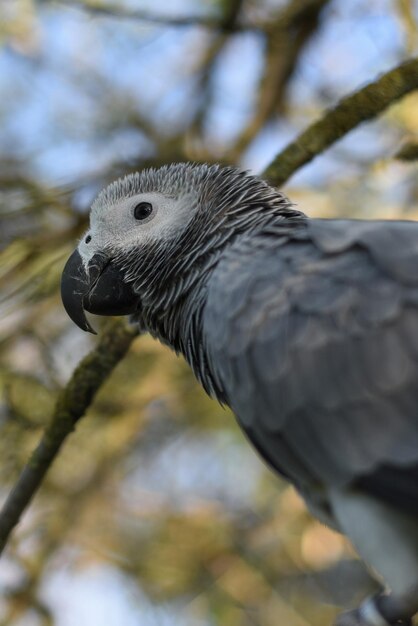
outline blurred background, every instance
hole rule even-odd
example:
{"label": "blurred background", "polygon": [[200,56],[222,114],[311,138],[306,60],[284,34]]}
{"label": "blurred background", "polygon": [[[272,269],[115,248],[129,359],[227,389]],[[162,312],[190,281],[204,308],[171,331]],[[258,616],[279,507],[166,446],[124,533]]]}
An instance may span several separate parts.
{"label": "blurred background", "polygon": [[[65,260],[86,227],[89,206],[96,192],[115,177],[150,165],[186,160],[234,163],[257,173],[327,106],[418,51],[418,2],[411,0],[121,0],[92,1],[84,0],[2,0],[0,7],[0,275],[1,279],[0,328],[0,497],[3,501],[51,415],[55,398],[81,357],[91,349],[97,339],[82,333],[66,317],[59,299],[59,279]],[[325,626],[342,607],[348,607],[373,589],[373,584],[346,541],[311,518],[293,489],[268,471],[238,429],[231,414],[206,397],[183,362],[148,337],[139,338],[99,394],[88,415],[70,438],[14,537],[0,566],[0,625],[5,626],[213,626]],[[296,174],[284,190],[310,216],[395,217],[418,218],[418,167],[396,155],[418,136],[418,93],[404,99],[378,120],[361,127]]]}

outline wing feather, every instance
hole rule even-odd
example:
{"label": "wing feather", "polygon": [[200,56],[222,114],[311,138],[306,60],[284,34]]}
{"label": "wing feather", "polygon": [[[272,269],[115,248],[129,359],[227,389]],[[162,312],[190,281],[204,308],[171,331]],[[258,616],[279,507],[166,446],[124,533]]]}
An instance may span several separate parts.
{"label": "wing feather", "polygon": [[[382,497],[382,483],[388,480],[390,497],[410,502],[412,482],[405,475],[405,467],[418,467],[418,224],[414,222],[378,222],[311,220],[292,237],[291,228],[277,234],[277,246],[272,233],[238,241],[228,252],[211,279],[204,321],[205,337],[211,366],[242,426],[269,463],[299,485],[317,484],[332,485],[360,482],[364,488]],[[391,473],[404,472],[398,496],[393,494],[396,482]]]}

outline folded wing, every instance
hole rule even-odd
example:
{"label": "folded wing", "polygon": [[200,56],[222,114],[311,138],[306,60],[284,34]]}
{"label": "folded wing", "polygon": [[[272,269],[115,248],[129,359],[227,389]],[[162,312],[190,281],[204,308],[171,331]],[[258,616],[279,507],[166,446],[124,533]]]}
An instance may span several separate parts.
{"label": "folded wing", "polygon": [[310,220],[299,226],[285,223],[266,233],[243,239],[233,246],[218,267],[211,281],[204,321],[210,364],[242,426],[267,461],[299,486],[358,484],[367,491],[418,514],[418,224],[414,222],[396,222],[328,220]]}

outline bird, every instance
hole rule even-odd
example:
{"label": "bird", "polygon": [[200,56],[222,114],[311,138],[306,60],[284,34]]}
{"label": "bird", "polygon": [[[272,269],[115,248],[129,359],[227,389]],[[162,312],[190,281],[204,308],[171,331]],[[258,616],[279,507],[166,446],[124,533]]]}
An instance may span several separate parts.
{"label": "bird", "polygon": [[95,332],[85,313],[129,316],[132,322],[186,359],[206,393],[231,408],[241,428],[268,466],[295,487],[314,516],[326,525],[346,535],[382,584],[382,591],[336,617],[336,626],[408,626],[418,611],[418,222],[406,221],[307,218],[283,193],[261,178],[234,167],[179,162],[130,174],[101,190],[91,207],[90,226],[64,267],[61,284],[62,303],[70,317],[84,331]]}

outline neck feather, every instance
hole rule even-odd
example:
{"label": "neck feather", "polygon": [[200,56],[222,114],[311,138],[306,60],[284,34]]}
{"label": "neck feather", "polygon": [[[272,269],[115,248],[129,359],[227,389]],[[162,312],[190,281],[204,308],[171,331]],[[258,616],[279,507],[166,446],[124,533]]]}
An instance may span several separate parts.
{"label": "neck feather", "polygon": [[285,197],[276,193],[267,205],[256,202],[243,203],[234,210],[230,210],[215,220],[203,212],[197,215],[184,234],[163,247],[155,245],[153,250],[147,249],[141,256],[136,252],[133,263],[129,265],[128,275],[136,276],[135,289],[140,298],[140,312],[135,316],[142,330],[147,331],[185,357],[191,366],[197,378],[208,393],[224,400],[222,392],[212,378],[205,354],[202,329],[202,316],[206,298],[206,285],[224,250],[240,237],[253,236],[280,225],[303,221],[306,216],[293,208]]}

